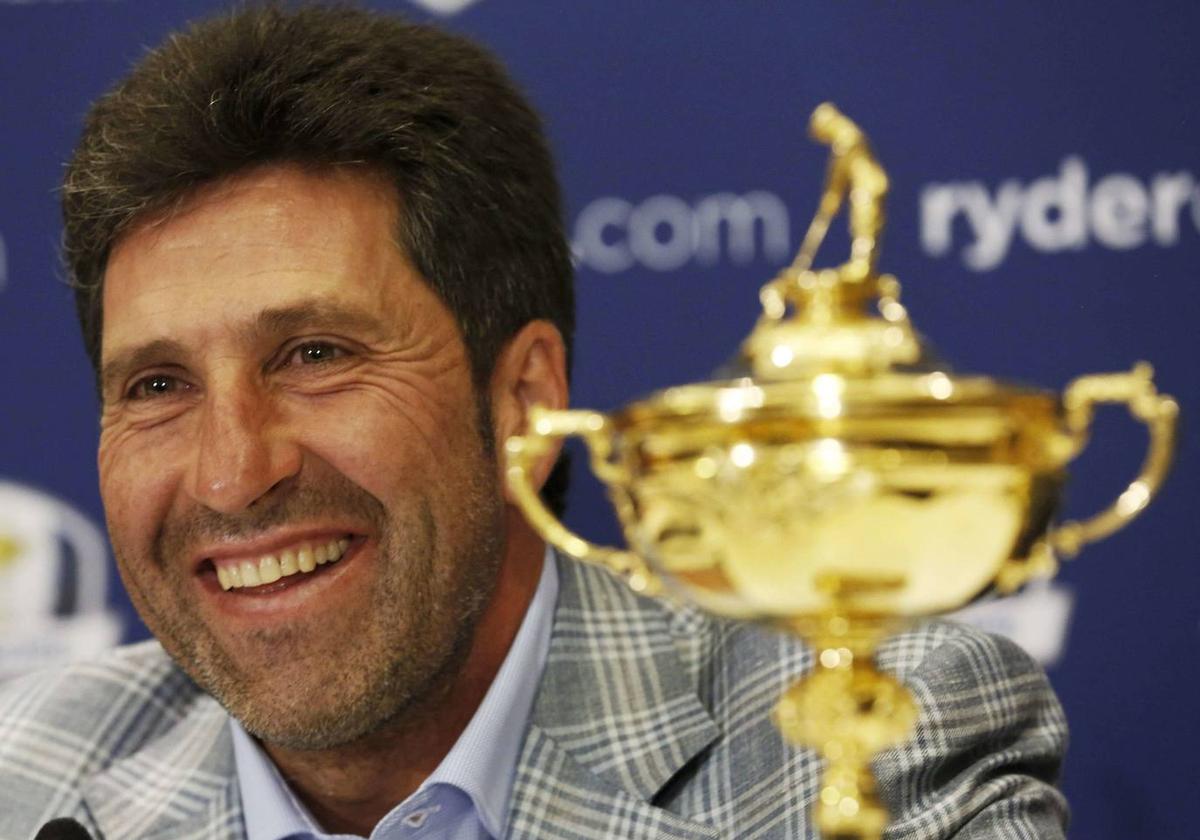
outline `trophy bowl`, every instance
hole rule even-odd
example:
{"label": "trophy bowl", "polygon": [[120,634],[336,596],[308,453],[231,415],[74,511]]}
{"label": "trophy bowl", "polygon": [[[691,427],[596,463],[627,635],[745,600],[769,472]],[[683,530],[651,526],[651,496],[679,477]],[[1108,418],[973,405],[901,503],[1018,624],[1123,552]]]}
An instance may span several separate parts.
{"label": "trophy bowl", "polygon": [[[764,314],[742,346],[733,377],[666,389],[609,414],[583,410],[532,410],[528,431],[506,443],[508,484],[534,527],[560,549],[623,574],[636,591],[682,598],[723,617],[768,622],[804,636],[817,652],[817,669],[783,696],[775,719],[790,741],[818,749],[827,762],[815,820],[825,837],[877,838],[889,817],[874,795],[870,756],[909,737],[918,710],[904,687],[871,663],[877,642],[911,618],[954,610],[987,593],[1010,593],[1032,578],[1053,576],[1061,559],[1123,526],[1146,507],[1166,476],[1173,454],[1177,404],[1155,390],[1150,365],[1138,364],[1128,372],[1079,376],[1060,395],[983,376],[959,376],[936,362],[908,319],[895,278],[875,271],[888,180],[857,127],[827,103],[813,114],[811,134],[832,147],[826,190],[795,262],[760,290]],[[1054,523],[1070,462],[1086,449],[1095,407],[1121,403],[1149,429],[1149,448],[1140,473],[1107,509],[1081,522]],[[585,440],[594,472],[606,485],[631,551],[596,546],[565,528],[545,507],[528,479],[532,465],[563,437]],[[836,268],[812,270],[814,252],[845,199],[851,231],[851,259]]]}

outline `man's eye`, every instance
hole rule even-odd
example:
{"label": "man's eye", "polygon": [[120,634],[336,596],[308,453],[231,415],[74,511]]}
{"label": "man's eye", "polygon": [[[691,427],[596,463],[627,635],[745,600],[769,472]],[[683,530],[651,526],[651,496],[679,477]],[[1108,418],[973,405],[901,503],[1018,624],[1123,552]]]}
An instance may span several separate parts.
{"label": "man's eye", "polygon": [[135,400],[145,400],[165,396],[180,390],[186,387],[177,378],[164,374],[155,374],[138,380],[130,387],[127,393],[127,398]]}
{"label": "man's eye", "polygon": [[285,363],[286,365],[296,364],[307,365],[325,363],[341,357],[345,355],[345,351],[335,345],[325,342],[307,342],[294,348],[289,355]]}

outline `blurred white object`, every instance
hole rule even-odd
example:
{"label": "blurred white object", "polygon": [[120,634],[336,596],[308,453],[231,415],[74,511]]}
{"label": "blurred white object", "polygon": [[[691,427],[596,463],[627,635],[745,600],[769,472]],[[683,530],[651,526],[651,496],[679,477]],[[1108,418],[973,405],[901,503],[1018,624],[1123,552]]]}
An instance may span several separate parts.
{"label": "blurred white object", "polygon": [[43,492],[11,482],[0,482],[0,678],[89,656],[116,644],[122,635],[122,621],[107,605],[109,566],[106,535],[92,521],[65,502]]}
{"label": "blurred white object", "polygon": [[948,617],[1013,640],[1045,667],[1053,666],[1061,657],[1065,645],[1074,599],[1072,591],[1061,583],[1040,581],[1032,584],[1016,595],[982,601],[952,613]]}
{"label": "blurred white object", "polygon": [[456,14],[480,0],[411,0],[414,4],[428,11],[445,16],[450,16]]}

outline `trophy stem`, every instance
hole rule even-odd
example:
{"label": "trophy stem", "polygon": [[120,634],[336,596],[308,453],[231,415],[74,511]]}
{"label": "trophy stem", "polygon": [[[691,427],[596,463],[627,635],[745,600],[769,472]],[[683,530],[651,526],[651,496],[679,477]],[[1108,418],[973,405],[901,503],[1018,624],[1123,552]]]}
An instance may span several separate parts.
{"label": "trophy stem", "polygon": [[878,642],[890,629],[888,621],[851,616],[835,611],[816,621],[795,622],[792,628],[810,640],[817,653],[816,670],[788,689],[775,710],[775,722],[790,743],[815,749],[826,761],[814,818],[824,840],[879,840],[890,819],[886,808],[878,798],[870,761],[879,751],[908,740],[917,719],[917,707],[910,693],[900,682],[876,669],[873,658]]}

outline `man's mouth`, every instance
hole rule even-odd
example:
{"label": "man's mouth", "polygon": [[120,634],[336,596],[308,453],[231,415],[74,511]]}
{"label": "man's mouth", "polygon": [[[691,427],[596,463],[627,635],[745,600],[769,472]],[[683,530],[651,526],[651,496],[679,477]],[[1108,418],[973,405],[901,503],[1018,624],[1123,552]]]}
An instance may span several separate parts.
{"label": "man's mouth", "polygon": [[264,586],[275,583],[285,577],[310,574],[326,564],[338,562],[346,553],[351,544],[349,535],[339,538],[317,542],[302,542],[281,551],[265,554],[255,559],[220,558],[212,560],[221,588],[226,591]]}

